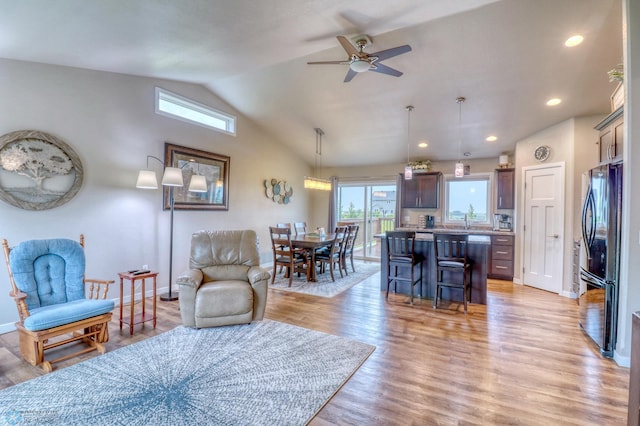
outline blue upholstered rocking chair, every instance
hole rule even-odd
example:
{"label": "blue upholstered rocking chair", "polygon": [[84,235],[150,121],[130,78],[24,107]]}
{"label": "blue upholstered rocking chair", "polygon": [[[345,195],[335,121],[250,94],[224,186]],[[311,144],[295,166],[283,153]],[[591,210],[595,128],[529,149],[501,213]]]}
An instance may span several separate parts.
{"label": "blue upholstered rocking chair", "polygon": [[[80,235],[80,243],[67,239],[32,240],[23,242],[10,249],[5,238],[2,243],[12,290],[10,294],[16,303],[20,318],[15,324],[19,337],[20,352],[23,358],[34,366],[39,366],[47,372],[52,371],[52,363],[62,361],[77,355],[95,350],[102,354],[106,351],[103,344],[109,340],[108,323],[111,319],[114,302],[106,299],[108,288],[114,281],[85,279],[84,235]],[[45,360],[45,351],[76,341],[84,342],[80,349],[51,360]],[[85,283],[91,284],[85,296]]]}

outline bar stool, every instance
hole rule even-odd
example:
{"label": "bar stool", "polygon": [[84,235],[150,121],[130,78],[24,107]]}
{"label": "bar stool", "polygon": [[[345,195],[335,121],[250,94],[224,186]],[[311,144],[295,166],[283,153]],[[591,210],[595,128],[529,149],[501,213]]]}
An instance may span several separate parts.
{"label": "bar stool", "polygon": [[[410,302],[413,306],[413,301],[414,285],[420,284],[420,299],[422,296],[422,262],[425,260],[423,255],[415,252],[415,232],[403,231],[386,231],[386,237],[388,264],[388,279],[386,295],[386,299],[388,299],[390,284],[394,282],[394,292],[396,292],[398,281],[410,282]],[[419,278],[415,279],[415,266],[418,266],[419,272]],[[406,276],[408,271],[409,277]]]}
{"label": "bar stool", "polygon": [[471,300],[471,265],[467,258],[468,246],[468,235],[464,234],[448,234],[434,233],[433,235],[436,266],[436,283],[433,308],[436,309],[438,298],[442,299],[442,287],[461,289],[463,294],[464,313],[467,314],[467,302]]}

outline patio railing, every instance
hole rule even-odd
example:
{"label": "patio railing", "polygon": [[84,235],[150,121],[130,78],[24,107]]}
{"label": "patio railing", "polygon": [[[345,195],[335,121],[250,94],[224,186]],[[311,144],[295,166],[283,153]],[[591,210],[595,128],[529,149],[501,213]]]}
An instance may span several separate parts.
{"label": "patio railing", "polygon": [[[380,240],[372,237],[377,234],[381,234],[394,229],[395,218],[391,217],[387,217],[383,218],[371,218],[371,241],[366,241],[366,245],[370,245],[371,249],[368,257],[380,258],[381,254],[380,244]],[[359,225],[360,229],[358,235],[354,248],[354,257],[365,257],[365,238],[366,236],[363,231],[364,229],[364,220],[360,218],[354,219],[343,219],[339,221],[342,222]]]}

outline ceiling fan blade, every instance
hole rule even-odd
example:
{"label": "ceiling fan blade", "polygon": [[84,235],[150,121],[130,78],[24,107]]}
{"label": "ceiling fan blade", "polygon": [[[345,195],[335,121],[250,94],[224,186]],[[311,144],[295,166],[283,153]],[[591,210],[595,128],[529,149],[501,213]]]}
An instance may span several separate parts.
{"label": "ceiling fan blade", "polygon": [[389,58],[400,55],[401,54],[406,53],[412,50],[409,45],[404,45],[384,50],[374,53],[369,54],[370,57],[374,56],[378,57],[378,61],[382,61]]}
{"label": "ceiling fan blade", "polygon": [[354,55],[358,56],[358,51],[355,47],[346,37],[342,36],[336,36],[337,39],[349,56],[350,58]]}
{"label": "ceiling fan blade", "polygon": [[350,82],[358,73],[349,68],[349,69],[345,77],[344,82]]}
{"label": "ceiling fan blade", "polygon": [[403,73],[397,70],[379,63],[375,63],[375,67],[370,68],[369,72],[370,71],[376,72],[393,76],[398,77],[402,76],[404,74]]}
{"label": "ceiling fan blade", "polygon": [[307,62],[307,64],[345,64],[347,65],[351,62],[349,61],[316,61],[314,62]]}

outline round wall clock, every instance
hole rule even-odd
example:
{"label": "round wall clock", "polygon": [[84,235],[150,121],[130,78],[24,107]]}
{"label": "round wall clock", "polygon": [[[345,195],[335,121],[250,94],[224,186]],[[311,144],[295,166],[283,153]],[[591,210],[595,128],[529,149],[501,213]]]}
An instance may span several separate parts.
{"label": "round wall clock", "polygon": [[541,145],[536,148],[534,152],[534,156],[536,160],[541,162],[545,161],[549,158],[550,152],[550,147],[545,145]]}

